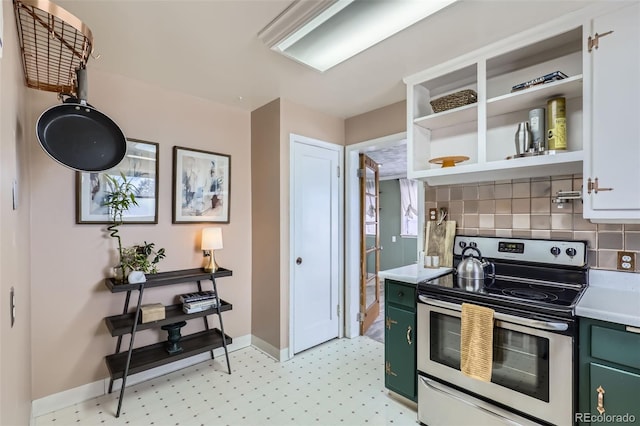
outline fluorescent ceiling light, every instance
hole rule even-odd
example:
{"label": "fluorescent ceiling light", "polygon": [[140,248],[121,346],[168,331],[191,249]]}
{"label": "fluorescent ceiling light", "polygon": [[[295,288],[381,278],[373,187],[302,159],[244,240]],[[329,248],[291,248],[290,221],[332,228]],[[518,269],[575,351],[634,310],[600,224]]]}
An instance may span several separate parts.
{"label": "fluorescent ceiling light", "polygon": [[260,32],[259,37],[274,50],[295,60],[323,72],[421,20],[452,3],[457,0],[334,0],[321,2],[297,1]]}

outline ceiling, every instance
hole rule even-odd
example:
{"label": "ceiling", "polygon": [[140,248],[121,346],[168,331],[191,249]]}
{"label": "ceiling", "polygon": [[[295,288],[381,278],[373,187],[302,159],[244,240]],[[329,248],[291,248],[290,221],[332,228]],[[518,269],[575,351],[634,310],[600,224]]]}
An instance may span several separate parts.
{"label": "ceiling", "polygon": [[[272,51],[258,39],[257,33],[291,4],[290,0],[53,0],[88,25],[94,34],[94,54],[100,58],[89,60],[88,69],[95,68],[240,109],[251,111],[277,98],[282,98],[340,118],[348,118],[406,99],[405,87],[402,78],[546,21],[550,18],[587,6],[594,1],[496,0],[461,0],[322,74]],[[396,146],[367,154],[383,165],[380,170],[382,178],[406,173],[406,144],[393,144]]]}

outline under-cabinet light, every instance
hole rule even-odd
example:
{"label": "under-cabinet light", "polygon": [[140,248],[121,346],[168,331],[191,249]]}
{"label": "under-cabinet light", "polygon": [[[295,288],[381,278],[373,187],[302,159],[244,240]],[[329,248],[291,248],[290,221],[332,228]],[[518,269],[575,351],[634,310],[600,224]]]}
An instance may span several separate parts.
{"label": "under-cabinet light", "polygon": [[306,2],[298,0],[260,32],[259,37],[274,50],[299,62],[323,72],[427,17],[457,0],[337,0],[321,2]]}

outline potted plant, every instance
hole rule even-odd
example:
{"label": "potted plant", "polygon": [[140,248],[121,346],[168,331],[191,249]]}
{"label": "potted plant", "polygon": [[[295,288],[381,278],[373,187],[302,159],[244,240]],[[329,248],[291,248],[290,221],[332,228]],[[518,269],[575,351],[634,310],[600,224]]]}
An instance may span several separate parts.
{"label": "potted plant", "polygon": [[126,271],[140,271],[146,274],[149,273],[153,274],[157,272],[157,263],[166,256],[164,247],[156,251],[154,249],[155,243],[147,243],[145,240],[144,245],[136,245],[123,249],[123,253],[121,259],[122,268]]}
{"label": "potted plant", "polygon": [[117,228],[123,223],[123,213],[127,211],[131,206],[138,206],[136,195],[138,191],[134,184],[130,182],[122,172],[119,178],[105,174],[107,180],[108,190],[103,205],[108,208],[111,223],[107,228],[109,235],[117,240],[118,247],[119,263],[116,267],[116,277],[123,281],[126,277],[123,261],[123,249],[121,239]]}

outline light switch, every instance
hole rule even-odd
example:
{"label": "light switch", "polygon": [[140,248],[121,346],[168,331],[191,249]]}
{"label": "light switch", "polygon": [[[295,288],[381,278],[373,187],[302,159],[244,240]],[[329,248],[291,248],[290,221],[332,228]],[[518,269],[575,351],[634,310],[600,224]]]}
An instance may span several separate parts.
{"label": "light switch", "polygon": [[396,241],[396,236],[392,236],[391,239],[391,241],[395,243]]}

